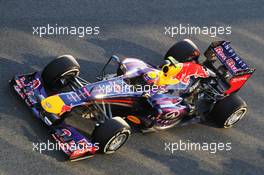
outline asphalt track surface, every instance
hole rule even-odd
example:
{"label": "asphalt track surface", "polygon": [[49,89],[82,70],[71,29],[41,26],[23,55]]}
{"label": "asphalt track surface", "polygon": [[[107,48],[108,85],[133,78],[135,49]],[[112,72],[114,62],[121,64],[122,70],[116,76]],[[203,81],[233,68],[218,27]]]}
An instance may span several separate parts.
{"label": "asphalt track surface", "polygon": [[[229,1],[199,1],[193,2],[169,0],[165,1],[85,1],[81,0],[69,1],[40,1],[32,0],[8,1],[0,0],[0,100],[0,174],[119,174],[255,174],[264,174],[264,123],[263,112],[264,42],[264,8],[263,1],[259,0],[245,1],[241,0]],[[219,129],[200,124],[194,124],[184,127],[175,128],[161,132],[143,135],[139,133],[133,135],[126,145],[115,154],[111,155],[98,155],[91,159],[72,163],[64,160],[63,153],[58,151],[46,151],[41,154],[33,149],[32,142],[46,142],[50,137],[46,129],[28,110],[9,88],[8,81],[14,74],[39,70],[52,59],[62,54],[72,54],[80,61],[82,71],[81,75],[89,80],[93,80],[109,57],[113,54],[130,57],[137,57],[155,64],[161,63],[162,57],[170,46],[178,40],[189,37],[204,51],[211,41],[220,39],[231,40],[234,48],[251,66],[257,69],[254,75],[239,93],[248,103],[249,110],[246,117],[234,128],[226,130]],[[32,34],[32,26],[39,26],[56,23],[60,25],[73,26],[100,26],[100,35],[81,38],[74,36],[50,36],[41,38]],[[178,35],[173,38],[164,35],[164,26],[174,26],[180,23],[201,26],[215,26],[219,25],[232,27],[232,34],[214,38],[204,35]],[[215,142],[232,143],[232,151],[219,151],[214,154],[204,151],[177,151],[172,154],[164,150],[164,142],[180,142],[178,140],[196,142]]]}

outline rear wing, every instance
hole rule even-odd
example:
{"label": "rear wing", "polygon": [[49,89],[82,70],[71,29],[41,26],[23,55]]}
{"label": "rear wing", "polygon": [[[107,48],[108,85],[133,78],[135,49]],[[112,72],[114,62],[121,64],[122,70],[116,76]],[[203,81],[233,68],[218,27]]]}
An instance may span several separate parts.
{"label": "rear wing", "polygon": [[241,57],[237,55],[233,48],[231,47],[230,42],[226,41],[216,41],[211,43],[211,44],[205,52],[204,54],[207,59],[204,63],[210,66],[209,67],[215,71],[223,80],[229,84],[229,88],[224,92],[227,94],[238,91],[250,77],[253,73],[254,73],[255,69],[251,69],[247,64]]}

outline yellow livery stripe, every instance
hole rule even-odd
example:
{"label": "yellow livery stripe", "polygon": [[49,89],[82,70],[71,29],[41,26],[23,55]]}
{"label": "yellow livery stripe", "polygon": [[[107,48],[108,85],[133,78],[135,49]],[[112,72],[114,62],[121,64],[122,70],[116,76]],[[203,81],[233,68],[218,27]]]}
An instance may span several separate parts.
{"label": "yellow livery stripe", "polygon": [[44,109],[46,111],[50,113],[56,114],[60,114],[62,109],[65,104],[61,98],[57,95],[53,95],[53,96],[48,97],[44,99],[41,101],[41,105]]}

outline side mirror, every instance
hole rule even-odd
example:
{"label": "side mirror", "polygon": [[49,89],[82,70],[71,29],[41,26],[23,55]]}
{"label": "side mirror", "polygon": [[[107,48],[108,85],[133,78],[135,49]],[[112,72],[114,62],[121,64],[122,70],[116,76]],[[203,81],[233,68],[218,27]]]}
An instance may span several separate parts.
{"label": "side mirror", "polygon": [[121,62],[119,57],[115,55],[112,55],[109,61],[110,63],[111,60],[115,60],[116,62],[120,64]]}
{"label": "side mirror", "polygon": [[105,75],[105,70],[109,63],[113,60],[118,63],[119,66],[121,63],[120,58],[118,56],[114,55],[113,54],[104,66],[101,72],[102,72],[101,78],[102,80]]}
{"label": "side mirror", "polygon": [[171,64],[175,66],[178,62],[175,60],[176,59],[171,56],[170,55],[167,59],[166,57],[166,61],[167,61]]}

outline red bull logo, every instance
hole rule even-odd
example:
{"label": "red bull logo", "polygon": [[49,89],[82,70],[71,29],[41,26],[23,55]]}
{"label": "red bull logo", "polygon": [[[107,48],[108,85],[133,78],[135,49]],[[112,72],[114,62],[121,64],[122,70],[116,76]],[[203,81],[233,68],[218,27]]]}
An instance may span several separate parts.
{"label": "red bull logo", "polygon": [[222,47],[221,46],[217,46],[219,47],[214,48],[215,51],[224,62],[226,59],[226,55],[225,55]]}
{"label": "red bull logo", "polygon": [[207,71],[206,71],[204,67],[198,64],[190,62],[186,62],[188,63],[181,63],[183,64],[181,69],[179,73],[175,76],[173,77],[177,79],[182,83],[185,84],[189,84],[190,80],[190,77],[194,76],[195,77],[207,78],[209,75]]}

